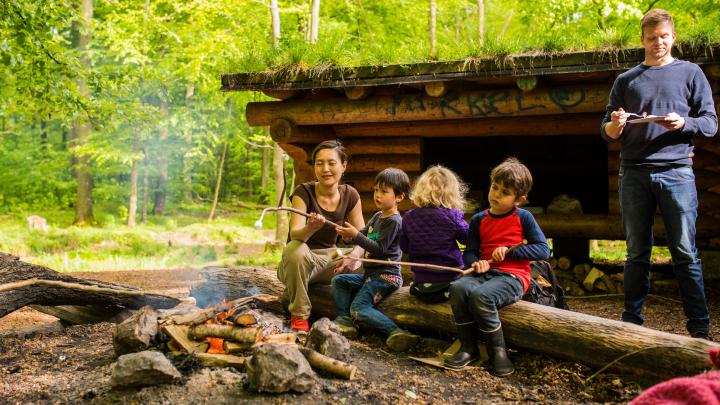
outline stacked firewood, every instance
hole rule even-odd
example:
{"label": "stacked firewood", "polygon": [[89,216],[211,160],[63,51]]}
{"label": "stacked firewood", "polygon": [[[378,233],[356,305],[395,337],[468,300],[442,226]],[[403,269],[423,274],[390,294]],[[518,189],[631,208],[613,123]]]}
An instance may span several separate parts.
{"label": "stacked firewood", "polygon": [[551,258],[549,261],[560,283],[568,296],[581,296],[589,294],[614,294],[623,292],[623,273],[609,274],[588,263],[583,263],[573,264],[569,258],[563,256],[556,258]]}
{"label": "stacked firewood", "polygon": [[276,296],[261,294],[240,298],[204,309],[192,307],[183,310],[179,307],[163,315],[146,306],[118,326],[113,338],[116,353],[120,355],[146,349],[154,343],[164,342],[168,350],[175,355],[192,355],[205,367],[232,367],[244,370],[249,355],[260,346],[267,344],[276,344],[287,345],[297,348],[304,356],[312,367],[347,379],[352,379],[357,369],[351,365],[329,357],[307,347],[301,347],[298,343],[299,337],[294,333],[286,333],[283,328],[282,320],[270,313],[257,310],[255,306],[271,303],[278,300]]}

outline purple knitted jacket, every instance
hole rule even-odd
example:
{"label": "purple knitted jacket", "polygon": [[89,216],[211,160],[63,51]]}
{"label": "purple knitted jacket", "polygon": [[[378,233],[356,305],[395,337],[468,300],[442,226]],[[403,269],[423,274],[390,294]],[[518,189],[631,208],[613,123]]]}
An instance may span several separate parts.
{"label": "purple knitted jacket", "polygon": [[[409,257],[410,261],[415,262],[463,268],[462,254],[456,242],[466,244],[469,224],[464,219],[463,213],[459,210],[455,209],[428,207],[411,209],[403,216],[400,240],[400,247]],[[414,266],[411,269],[416,283],[450,282],[458,278],[460,273]]]}

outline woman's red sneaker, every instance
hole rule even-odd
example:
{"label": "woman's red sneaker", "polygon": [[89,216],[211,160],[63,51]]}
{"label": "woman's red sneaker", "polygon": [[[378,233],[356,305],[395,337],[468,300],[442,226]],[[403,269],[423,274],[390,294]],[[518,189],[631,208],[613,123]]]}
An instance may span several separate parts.
{"label": "woman's red sneaker", "polygon": [[291,315],[290,322],[290,328],[293,330],[300,332],[309,332],[309,323],[307,319],[298,318],[294,316]]}

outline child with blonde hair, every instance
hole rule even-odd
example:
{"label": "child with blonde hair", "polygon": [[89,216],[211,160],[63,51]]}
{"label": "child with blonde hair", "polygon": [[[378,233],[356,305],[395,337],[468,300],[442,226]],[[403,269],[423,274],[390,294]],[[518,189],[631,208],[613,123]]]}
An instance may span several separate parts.
{"label": "child with blonde hair", "polygon": [[[403,216],[400,246],[412,262],[462,268],[463,264],[462,254],[457,243],[466,244],[468,225],[464,218],[463,211],[467,187],[453,171],[437,164],[429,168],[418,178],[409,198],[418,208],[410,210]],[[435,303],[447,300],[450,283],[459,277],[459,273],[418,266],[412,266],[413,281],[410,287],[410,293],[422,301],[428,303]]]}

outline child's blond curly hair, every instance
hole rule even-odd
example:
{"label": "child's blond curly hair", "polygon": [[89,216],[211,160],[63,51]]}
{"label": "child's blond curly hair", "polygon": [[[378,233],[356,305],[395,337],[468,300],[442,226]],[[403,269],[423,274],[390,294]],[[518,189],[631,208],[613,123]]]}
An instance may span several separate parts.
{"label": "child's blond curly hair", "polygon": [[467,186],[459,177],[455,172],[441,165],[436,165],[428,168],[417,180],[410,196],[411,201],[418,207],[436,207],[453,208],[463,211],[466,205],[465,196],[468,190]]}

